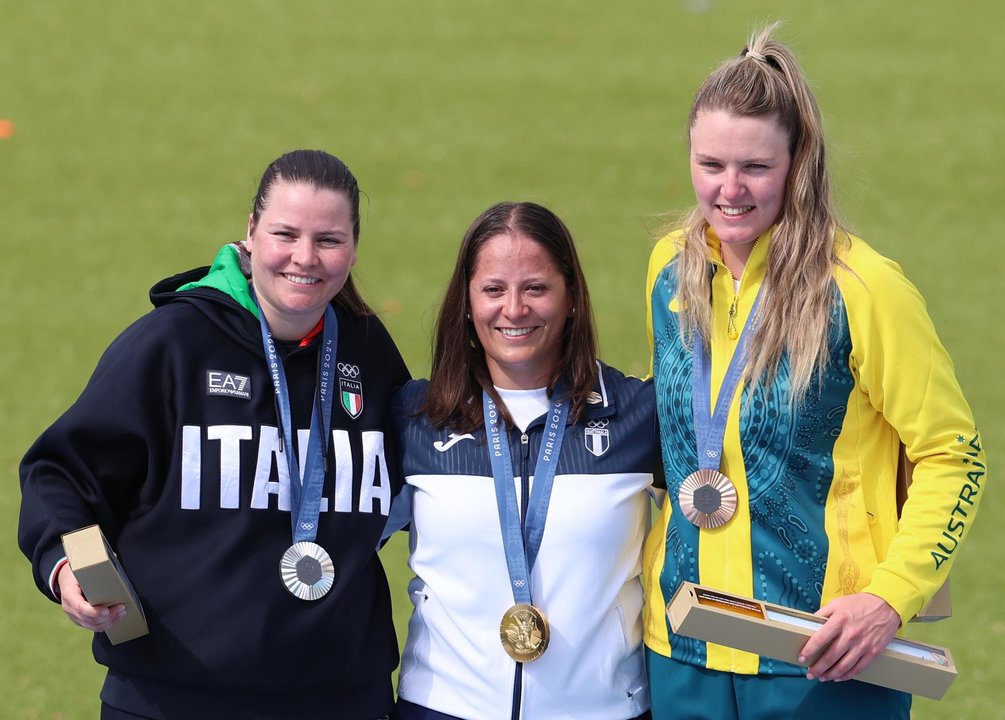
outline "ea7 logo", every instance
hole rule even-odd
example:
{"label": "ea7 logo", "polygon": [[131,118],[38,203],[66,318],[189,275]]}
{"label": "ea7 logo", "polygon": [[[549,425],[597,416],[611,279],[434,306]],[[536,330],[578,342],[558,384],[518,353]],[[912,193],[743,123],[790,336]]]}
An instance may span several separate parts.
{"label": "ea7 logo", "polygon": [[586,449],[595,456],[599,457],[606,453],[610,447],[610,434],[607,428],[609,421],[605,419],[587,421],[587,426],[584,430],[584,441]]}
{"label": "ea7 logo", "polygon": [[251,388],[250,377],[231,372],[212,370],[206,370],[206,391],[208,395],[218,395],[249,399]]}

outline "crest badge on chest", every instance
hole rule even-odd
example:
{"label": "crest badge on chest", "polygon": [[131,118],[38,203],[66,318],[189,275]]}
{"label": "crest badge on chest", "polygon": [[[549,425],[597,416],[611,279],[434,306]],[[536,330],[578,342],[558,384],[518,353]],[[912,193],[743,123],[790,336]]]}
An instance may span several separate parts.
{"label": "crest badge on chest", "polygon": [[340,397],[342,406],[349,416],[356,420],[363,411],[363,390],[361,380],[360,368],[352,364],[339,362],[337,366],[339,375],[339,383]]}
{"label": "crest badge on chest", "polygon": [[584,440],[586,449],[592,454],[597,457],[604,455],[610,448],[610,433],[608,429],[609,422],[607,419],[589,420],[585,429],[584,427]]}

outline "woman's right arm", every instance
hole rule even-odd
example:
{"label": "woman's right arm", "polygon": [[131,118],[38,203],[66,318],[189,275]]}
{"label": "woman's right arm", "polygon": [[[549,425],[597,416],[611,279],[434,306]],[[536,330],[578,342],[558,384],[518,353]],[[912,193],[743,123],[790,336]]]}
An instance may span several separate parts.
{"label": "woman's right arm", "polygon": [[[63,592],[80,592],[65,559],[61,535],[97,523],[113,545],[142,486],[169,453],[164,450],[171,437],[173,405],[168,395],[172,390],[161,369],[169,365],[170,350],[153,330],[150,314],[127,329],[105,352],[81,395],[74,404],[41,435],[22,459],[20,470],[22,497],[18,533],[19,546],[31,561],[36,586],[53,601],[63,602]],[[78,601],[73,612],[81,613]]]}

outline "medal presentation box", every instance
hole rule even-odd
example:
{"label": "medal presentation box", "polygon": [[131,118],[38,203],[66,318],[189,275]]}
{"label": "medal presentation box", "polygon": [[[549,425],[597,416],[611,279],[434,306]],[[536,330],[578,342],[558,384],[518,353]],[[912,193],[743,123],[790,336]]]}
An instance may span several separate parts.
{"label": "medal presentation box", "polygon": [[[667,614],[674,633],[797,664],[799,652],[807,640],[825,622],[823,618],[801,611],[684,582],[667,605]],[[872,684],[940,700],[957,674],[949,649],[895,638],[887,647],[856,679]]]}
{"label": "medal presentation box", "polygon": [[93,525],[62,535],[62,542],[70,567],[88,602],[95,605],[108,605],[123,604],[126,608],[126,615],[119,623],[104,632],[112,644],[118,644],[148,634],[148,628],[141,605],[115,554],[111,549],[98,525]]}

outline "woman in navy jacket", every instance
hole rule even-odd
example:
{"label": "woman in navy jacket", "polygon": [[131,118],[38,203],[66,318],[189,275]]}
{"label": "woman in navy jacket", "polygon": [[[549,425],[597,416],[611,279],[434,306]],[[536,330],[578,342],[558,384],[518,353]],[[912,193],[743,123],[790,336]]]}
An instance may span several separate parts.
{"label": "woman in navy jacket", "polygon": [[[109,669],[102,694],[102,718],[251,718],[334,717],[372,720],[389,714],[392,703],[390,675],[398,660],[386,579],[375,549],[400,480],[387,471],[397,465],[388,426],[390,393],[409,377],[393,341],[354,288],[349,271],[356,260],[359,231],[359,190],[354,176],[340,160],[321,151],[295,151],[279,158],[267,168],[253,203],[245,241],[223,247],[213,265],[162,281],[150,294],[156,308],[127,329],[107,350],[78,401],[41,436],[23,459],[20,545],[32,562],[36,583],[76,624],[95,632],[93,655]],[[123,608],[88,604],[63,554],[60,534],[98,523],[117,554],[144,608],[150,634],[113,646],[102,631],[121,620]]]}

